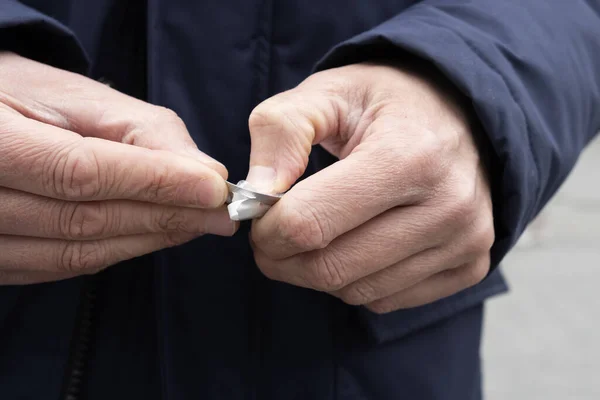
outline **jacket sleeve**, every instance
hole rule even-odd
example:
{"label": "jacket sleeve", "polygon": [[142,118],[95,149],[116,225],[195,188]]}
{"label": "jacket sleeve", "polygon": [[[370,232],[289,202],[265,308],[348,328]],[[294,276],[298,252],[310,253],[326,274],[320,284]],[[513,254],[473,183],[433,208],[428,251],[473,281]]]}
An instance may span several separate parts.
{"label": "jacket sleeve", "polygon": [[492,250],[492,268],[497,265],[514,244],[527,225],[555,193],[573,167],[581,151],[600,129],[600,0],[469,0],[424,0],[382,24],[333,48],[317,65],[318,70],[379,58],[388,58],[409,54],[432,64],[470,99],[481,126],[482,139],[491,152],[490,168],[496,235],[496,240]]}
{"label": "jacket sleeve", "polygon": [[69,29],[54,19],[39,12],[15,0],[0,0],[0,50],[15,52],[25,57],[64,69],[85,74],[88,68],[88,59],[76,37]]}

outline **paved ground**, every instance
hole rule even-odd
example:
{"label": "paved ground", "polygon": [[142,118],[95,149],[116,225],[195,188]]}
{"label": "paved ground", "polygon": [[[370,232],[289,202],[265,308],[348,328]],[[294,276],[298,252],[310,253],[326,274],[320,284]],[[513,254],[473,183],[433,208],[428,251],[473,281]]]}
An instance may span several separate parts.
{"label": "paved ground", "polygon": [[517,247],[507,258],[503,267],[511,287],[511,293],[488,302],[483,353],[485,370],[486,400],[600,400],[600,138],[588,148],[565,185],[522,239]]}

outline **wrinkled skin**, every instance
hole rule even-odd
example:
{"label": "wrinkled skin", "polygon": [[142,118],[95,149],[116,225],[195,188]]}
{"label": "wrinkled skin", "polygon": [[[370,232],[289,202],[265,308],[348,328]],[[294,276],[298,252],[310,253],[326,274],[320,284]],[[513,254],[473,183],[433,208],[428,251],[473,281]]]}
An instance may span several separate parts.
{"label": "wrinkled skin", "polygon": [[377,65],[358,64],[316,73],[294,89],[275,96],[256,107],[249,120],[252,143],[251,165],[248,180],[266,191],[279,192],[288,189],[305,170],[312,145],[319,144],[338,157],[339,161],[293,186],[263,218],[254,222],[251,237],[256,261],[262,272],[269,278],[329,293],[352,305],[364,305],[373,312],[382,313],[425,304],[450,295],[480,282],[491,268],[489,251],[494,241],[492,205],[488,182],[471,130],[466,108],[452,88],[408,68]]}
{"label": "wrinkled skin", "polygon": [[58,280],[78,275],[94,273],[115,263],[171,246],[181,244],[205,233],[231,236],[238,226],[229,219],[223,204],[227,195],[225,180],[227,172],[224,166],[199,151],[179,118],[171,111],[131,98],[95,81],[8,53],[0,53],[0,284],[22,284]]}
{"label": "wrinkled skin", "polygon": [[[362,305],[381,313],[431,302],[480,282],[489,270],[489,250],[494,240],[490,191],[465,112],[453,91],[406,68],[360,64],[317,73],[296,88],[268,99],[254,110],[249,121],[252,143],[251,165],[248,180],[268,192],[287,191],[304,171],[312,145],[319,144],[341,160],[294,186],[263,218],[253,223],[251,241],[258,266],[270,278],[330,293],[350,304]],[[96,272],[117,262],[186,242],[205,233],[232,235],[238,228],[222,206],[226,196],[226,168],[197,149],[181,120],[171,111],[128,97],[92,80],[7,53],[0,54],[0,284],[22,284],[55,280]]]}

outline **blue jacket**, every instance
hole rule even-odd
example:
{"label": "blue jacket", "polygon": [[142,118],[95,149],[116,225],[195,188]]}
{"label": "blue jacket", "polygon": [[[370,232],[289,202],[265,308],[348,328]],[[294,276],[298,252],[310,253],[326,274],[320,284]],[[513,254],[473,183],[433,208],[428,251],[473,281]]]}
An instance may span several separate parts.
{"label": "blue jacket", "polygon": [[[313,71],[363,60],[414,57],[433,64],[470,99],[481,123],[480,135],[491,173],[497,241],[492,250],[493,266],[497,265],[569,173],[582,149],[600,127],[600,1],[594,0],[368,0],[232,0],[210,1],[164,0],[0,0],[0,48],[113,83],[114,88],[175,110],[182,117],[200,148],[227,166],[232,180],[245,178],[250,147],[247,120],[252,107],[265,98],[296,85]],[[380,315],[345,305],[330,296],[266,280],[255,267],[244,226],[234,238],[203,237],[188,244],[126,262],[93,276],[25,287],[0,287],[0,399],[324,399],[480,399],[479,347],[483,299],[507,289],[497,269],[476,287],[426,306]],[[311,159],[309,174],[333,161],[317,150]]]}

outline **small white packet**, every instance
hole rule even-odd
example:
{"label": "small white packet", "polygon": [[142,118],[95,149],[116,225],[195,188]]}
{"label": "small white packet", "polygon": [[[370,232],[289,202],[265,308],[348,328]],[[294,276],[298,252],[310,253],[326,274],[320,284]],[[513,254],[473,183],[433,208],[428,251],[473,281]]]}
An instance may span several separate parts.
{"label": "small white packet", "polygon": [[230,218],[235,221],[240,221],[254,219],[262,217],[270,208],[273,205],[280,199],[282,195],[271,195],[258,192],[253,188],[251,184],[244,180],[242,180],[235,185],[227,181],[230,193],[228,200],[228,210]]}

